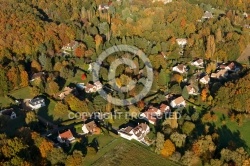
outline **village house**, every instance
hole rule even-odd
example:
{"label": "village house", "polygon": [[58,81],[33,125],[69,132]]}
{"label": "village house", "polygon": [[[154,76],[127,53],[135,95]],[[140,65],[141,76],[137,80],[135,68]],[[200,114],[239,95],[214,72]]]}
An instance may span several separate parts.
{"label": "village house", "polygon": [[197,92],[195,88],[191,85],[188,85],[184,87],[186,88],[189,95],[197,95]]}
{"label": "village house", "polygon": [[98,81],[93,84],[95,85],[88,83],[85,87],[85,92],[88,93],[93,93],[98,91],[102,89],[102,85],[100,81]]}
{"label": "village house", "polygon": [[71,41],[71,42],[64,46],[62,48],[63,53],[67,54],[71,54],[69,53],[73,51],[78,47],[79,43],[76,41]]}
{"label": "village house", "polygon": [[172,108],[176,108],[185,107],[186,105],[186,103],[183,97],[181,96],[171,101],[170,104]]}
{"label": "village house", "polygon": [[184,47],[187,43],[187,39],[183,38],[177,38],[176,41],[179,46]]}
{"label": "village house", "polygon": [[211,12],[207,11],[206,10],[202,17],[202,19],[208,19],[213,18],[213,14]]}
{"label": "village house", "polygon": [[178,65],[173,67],[172,70],[173,71],[177,72],[181,74],[185,73],[186,71],[186,66],[182,64],[178,64]]}
{"label": "village house", "polygon": [[75,141],[75,138],[72,133],[70,129],[67,130],[67,131],[60,134],[60,132],[57,138],[57,140],[61,143],[71,143]]}
{"label": "village house", "polygon": [[216,73],[212,73],[211,76],[211,78],[222,79],[222,78],[226,78],[228,75],[228,70],[226,69],[222,69],[220,70]]}
{"label": "village house", "polygon": [[46,72],[40,72],[32,74],[30,81],[31,82],[32,82],[38,79],[42,79],[44,77],[45,73]]}
{"label": "village house", "polygon": [[58,96],[61,100],[63,99],[70,94],[75,92],[77,90],[69,87],[65,87],[63,90]]}
{"label": "village house", "polygon": [[153,3],[158,2],[163,2],[165,4],[172,2],[172,0],[154,0],[152,1]]}
{"label": "village house", "polygon": [[203,84],[208,84],[210,80],[210,78],[207,74],[206,76],[202,77],[199,81]]}
{"label": "village house", "polygon": [[40,97],[35,97],[37,98],[34,98],[30,100],[29,100],[28,104],[30,105],[28,106],[32,108],[32,110],[37,109],[38,109],[45,106],[46,104],[45,105],[45,100],[44,99]]}
{"label": "village house", "polygon": [[199,58],[200,59],[197,59],[191,62],[191,65],[194,66],[201,68],[203,68],[204,63],[203,59]]}
{"label": "village house", "polygon": [[10,109],[5,109],[0,111],[0,116],[3,116],[1,115],[9,117],[11,119],[15,119],[17,117],[16,113],[15,113],[13,108],[8,108]]}
{"label": "village house", "polygon": [[140,142],[147,144],[144,138],[145,138],[145,137],[150,131],[150,130],[149,126],[145,123],[141,123],[139,124],[135,127],[134,128],[130,126],[129,126],[125,128],[120,128],[122,129],[118,130],[118,134],[122,137],[126,139],[131,140],[133,139]]}
{"label": "village house", "polygon": [[83,133],[86,134],[100,134],[100,130],[101,131],[99,127],[97,127],[96,123],[93,121],[91,121],[85,124],[83,124],[82,129]]}
{"label": "village house", "polygon": [[100,11],[107,10],[109,9],[109,5],[107,4],[102,4],[98,6],[98,10]]}
{"label": "village house", "polygon": [[155,107],[151,106],[150,106],[148,110],[140,114],[140,117],[144,119],[150,123],[154,125],[155,125],[158,119],[159,119],[160,117],[161,119],[164,114],[165,113],[170,111],[170,107],[165,104],[161,104],[159,109]]}

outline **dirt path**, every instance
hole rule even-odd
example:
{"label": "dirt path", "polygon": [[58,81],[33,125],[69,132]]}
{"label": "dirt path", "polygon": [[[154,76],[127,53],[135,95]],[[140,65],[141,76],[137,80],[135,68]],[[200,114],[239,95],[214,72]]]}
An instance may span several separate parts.
{"label": "dirt path", "polygon": [[249,64],[250,52],[250,43],[242,53],[241,56],[237,59],[237,63],[238,62]]}

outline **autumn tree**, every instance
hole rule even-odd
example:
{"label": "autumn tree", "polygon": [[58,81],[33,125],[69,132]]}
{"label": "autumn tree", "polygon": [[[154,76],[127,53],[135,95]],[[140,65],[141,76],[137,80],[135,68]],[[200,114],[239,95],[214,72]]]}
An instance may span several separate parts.
{"label": "autumn tree", "polygon": [[59,93],[59,87],[57,83],[55,81],[51,80],[51,81],[47,83],[46,88],[46,93],[50,95],[51,96],[55,95],[58,91]]}
{"label": "autumn tree", "polygon": [[171,134],[170,137],[171,141],[173,141],[175,143],[176,147],[183,147],[185,145],[186,137],[188,137],[184,134],[181,134],[177,132],[175,132]]}
{"label": "autumn tree", "polygon": [[70,95],[65,98],[66,103],[70,106],[69,107],[72,111],[83,112],[87,112],[89,111],[86,101],[82,101],[75,97],[76,96]]}
{"label": "autumn tree", "polygon": [[57,119],[63,119],[63,117],[65,117],[68,113],[68,106],[64,104],[61,102],[57,102],[57,103],[54,108],[54,114],[53,112],[54,118],[55,119],[59,120]]}
{"label": "autumn tree", "polygon": [[8,79],[7,79],[5,70],[0,67],[0,96],[2,96],[6,94],[7,94],[8,90]]}
{"label": "autumn tree", "polygon": [[215,49],[216,49],[214,36],[213,35],[209,35],[207,38],[206,53],[205,55],[207,59],[210,59],[214,57]]}
{"label": "autumn tree", "polygon": [[42,68],[39,62],[35,60],[34,59],[31,63],[31,70],[36,73],[36,72],[40,72],[42,69]]}
{"label": "autumn tree", "polygon": [[134,118],[135,118],[139,115],[140,111],[139,108],[133,105],[129,105],[131,106],[128,106],[129,110],[129,115]]}
{"label": "autumn tree", "polygon": [[183,134],[184,133],[188,135],[190,135],[194,129],[195,128],[195,124],[191,122],[188,121],[184,122],[184,123],[182,127]]}
{"label": "autumn tree", "polygon": [[84,160],[83,162],[84,158],[82,152],[77,150],[74,150],[73,154],[68,156],[67,157],[65,164],[67,166],[83,166],[84,164]]}
{"label": "autumn tree", "polygon": [[25,87],[29,85],[29,80],[27,72],[24,70],[20,72],[21,83],[20,84],[21,87]]}
{"label": "autumn tree", "polygon": [[163,149],[161,151],[161,155],[165,157],[168,157],[172,155],[175,151],[175,146],[172,142],[171,140],[167,139],[164,144]]}

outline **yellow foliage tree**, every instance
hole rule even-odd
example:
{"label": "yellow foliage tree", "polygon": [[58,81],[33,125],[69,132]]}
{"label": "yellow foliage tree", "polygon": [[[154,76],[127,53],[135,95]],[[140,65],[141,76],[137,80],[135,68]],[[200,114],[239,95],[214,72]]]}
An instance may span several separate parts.
{"label": "yellow foliage tree", "polygon": [[161,151],[161,155],[165,157],[168,157],[172,155],[175,151],[175,146],[170,139],[169,139],[165,141],[163,149]]}

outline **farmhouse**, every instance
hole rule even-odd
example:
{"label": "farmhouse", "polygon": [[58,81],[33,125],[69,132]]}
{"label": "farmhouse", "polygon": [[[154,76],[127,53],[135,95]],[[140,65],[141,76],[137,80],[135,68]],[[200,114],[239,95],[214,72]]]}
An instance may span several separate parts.
{"label": "farmhouse", "polygon": [[184,87],[186,88],[189,95],[197,95],[197,91],[196,90],[192,85],[189,85]]}
{"label": "farmhouse", "polygon": [[170,104],[172,108],[176,108],[185,107],[186,105],[186,103],[183,97],[181,96],[171,101]]}
{"label": "farmhouse", "polygon": [[35,97],[37,98],[34,98],[29,101],[29,106],[33,109],[31,110],[38,109],[45,106],[45,100],[44,99],[40,97]]}
{"label": "farmhouse", "polygon": [[199,67],[203,67],[204,62],[202,58],[201,60],[199,57],[199,59],[192,61],[191,64],[193,66]]}
{"label": "farmhouse", "polygon": [[134,128],[130,126],[129,126],[125,128],[120,128],[122,129],[118,130],[118,134],[122,137],[126,139],[131,140],[133,139],[138,141],[141,142],[145,143],[145,140],[144,139],[146,135],[150,132],[150,130],[149,126],[145,123],[139,123],[141,124],[137,124],[139,125],[135,127]]}
{"label": "farmhouse", "polygon": [[70,129],[66,130],[68,131],[62,133],[58,135],[57,140],[61,143],[70,143],[75,141],[75,138],[72,133]]}
{"label": "farmhouse", "polygon": [[37,72],[39,73],[34,73],[31,77],[30,82],[32,82],[38,79],[42,79],[44,77],[45,73],[46,72]]}
{"label": "farmhouse", "polygon": [[174,71],[182,74],[186,72],[186,66],[182,64],[180,64],[178,65],[173,67],[172,70]]}
{"label": "farmhouse", "polygon": [[176,41],[179,46],[184,47],[187,43],[187,39],[183,38],[177,38]]}
{"label": "farmhouse", "polygon": [[93,121],[91,121],[85,124],[83,124],[82,129],[83,133],[86,134],[100,134],[100,128],[98,127],[97,126],[95,122]]}
{"label": "farmhouse", "polygon": [[210,80],[210,77],[207,75],[205,76],[200,79],[200,82],[203,84],[208,84]]}

